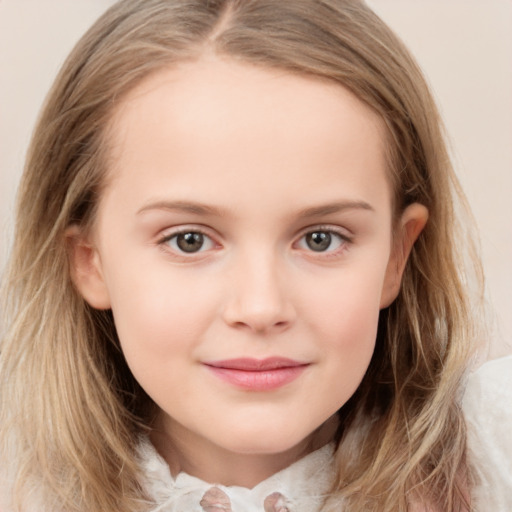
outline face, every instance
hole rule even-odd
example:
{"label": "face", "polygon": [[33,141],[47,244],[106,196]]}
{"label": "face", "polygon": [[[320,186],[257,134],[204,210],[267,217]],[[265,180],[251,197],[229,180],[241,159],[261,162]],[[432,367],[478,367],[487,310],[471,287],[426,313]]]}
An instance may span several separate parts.
{"label": "face", "polygon": [[[379,309],[394,300],[403,263],[392,237],[391,191],[386,174],[385,138],[383,125],[374,113],[340,85],[216,59],[204,60],[159,72],[134,90],[117,110],[111,130],[112,166],[93,233],[75,249],[77,287],[94,307],[112,309],[124,355],[136,379],[158,405],[165,430],[171,439],[185,438],[200,447],[218,447],[233,453],[256,454],[284,452],[306,440],[351,397],[362,379],[374,350]],[[401,218],[406,231],[418,231],[416,215]]]}

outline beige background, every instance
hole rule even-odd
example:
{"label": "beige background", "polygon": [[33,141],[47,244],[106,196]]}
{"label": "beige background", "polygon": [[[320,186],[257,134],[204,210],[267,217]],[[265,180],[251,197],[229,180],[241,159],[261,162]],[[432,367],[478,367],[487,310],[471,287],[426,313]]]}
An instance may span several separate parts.
{"label": "beige background", "polygon": [[[475,214],[480,232],[483,256],[488,282],[488,299],[494,312],[491,330],[491,358],[512,350],[512,0],[369,0],[370,5],[406,42],[419,61],[428,77],[440,105],[451,139],[456,167]],[[113,2],[109,0],[0,0],[0,267],[4,264],[12,231],[12,211],[16,186],[21,172],[25,152],[39,108],[57,70],[73,44],[100,13]]]}

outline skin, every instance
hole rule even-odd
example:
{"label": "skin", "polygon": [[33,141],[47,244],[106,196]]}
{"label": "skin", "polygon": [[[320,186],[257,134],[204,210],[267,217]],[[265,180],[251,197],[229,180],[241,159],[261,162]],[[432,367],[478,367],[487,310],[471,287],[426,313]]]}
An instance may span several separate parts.
{"label": "skin", "polygon": [[[84,297],[94,308],[112,308],[123,352],[134,375],[160,409],[152,439],[174,474],[182,470],[208,481],[251,487],[330,440],[336,425],[333,416],[356,390],[367,368],[374,349],[379,311],[395,299],[408,252],[427,220],[425,207],[411,204],[398,220],[398,234],[392,238],[392,193],[387,176],[384,126],[378,116],[340,85],[238,63],[211,56],[162,71],[146,79],[123,100],[115,113],[109,136],[113,160],[93,231],[85,234],[75,227],[68,233],[73,242],[74,280]],[[273,390],[240,389],[211,372],[204,362],[244,357],[262,359],[273,356],[290,358],[306,365],[298,378]],[[197,252],[182,252],[183,233],[203,233],[203,244]],[[313,250],[308,232],[331,240],[319,250]]]}

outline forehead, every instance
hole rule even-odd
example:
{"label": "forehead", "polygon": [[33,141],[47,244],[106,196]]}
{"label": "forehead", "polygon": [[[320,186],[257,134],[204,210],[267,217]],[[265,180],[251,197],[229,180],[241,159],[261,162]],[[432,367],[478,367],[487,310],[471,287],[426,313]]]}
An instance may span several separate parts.
{"label": "forehead", "polygon": [[206,56],[199,61],[183,63],[160,71],[144,80],[122,100],[114,113],[109,135],[112,153],[111,178],[132,177],[143,172],[146,178],[157,173],[161,179],[166,169],[170,185],[175,190],[193,180],[198,188],[209,179],[224,179],[248,187],[260,185],[262,180],[294,187],[300,180],[306,189],[314,189],[322,180],[331,179],[328,171],[345,170],[345,179],[373,182],[377,173],[381,181],[386,181],[385,128],[380,117],[345,88],[333,82]]}
{"label": "forehead", "polygon": [[[315,101],[315,111],[320,110],[330,102],[338,102],[341,97],[345,103],[345,108],[360,108],[358,115],[376,121],[378,117],[371,108],[366,106],[346,88],[333,80],[317,76],[295,73],[283,69],[256,65],[235,60],[231,58],[207,54],[195,60],[185,61],[170,65],[150,74],[128,93],[124,100],[124,107],[131,103],[142,101],[145,95],[159,91],[163,94],[173,93],[177,103],[181,100],[195,100],[203,105],[205,101],[209,103],[216,99],[220,102],[227,96],[232,103],[244,103],[249,97],[260,105],[286,108],[290,106],[297,107],[297,101],[304,103],[304,111],[309,112],[309,101]],[[168,101],[172,101],[173,97],[167,96]],[[194,104],[188,104],[189,109]]]}

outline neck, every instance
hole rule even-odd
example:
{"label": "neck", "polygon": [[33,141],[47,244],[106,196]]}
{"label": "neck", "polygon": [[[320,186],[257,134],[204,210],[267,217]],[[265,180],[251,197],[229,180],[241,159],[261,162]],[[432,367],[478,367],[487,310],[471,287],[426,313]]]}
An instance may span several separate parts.
{"label": "neck", "polygon": [[165,419],[158,419],[151,434],[151,440],[156,449],[168,464],[174,477],[181,471],[210,483],[251,488],[312,452],[320,448],[332,440],[337,426],[337,419],[333,417],[296,446],[278,453],[263,453],[252,454],[234,452],[214,444],[203,438],[191,437],[189,432],[179,425],[173,424],[171,430]]}

